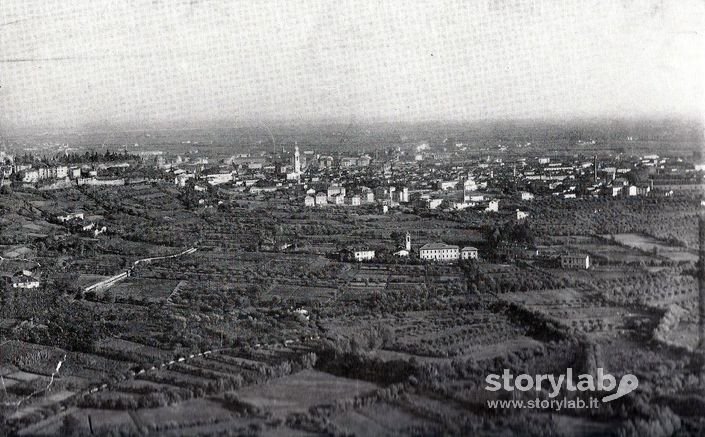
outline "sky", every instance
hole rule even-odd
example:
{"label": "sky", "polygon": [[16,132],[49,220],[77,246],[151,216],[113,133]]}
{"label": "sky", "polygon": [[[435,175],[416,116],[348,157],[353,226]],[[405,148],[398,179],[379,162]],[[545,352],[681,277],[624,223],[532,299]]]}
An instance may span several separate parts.
{"label": "sky", "polygon": [[281,120],[304,121],[329,120],[411,121],[599,117],[687,117],[703,120],[705,110],[705,0],[494,0],[286,1],[76,0],[1,0],[0,5],[0,128],[31,127],[77,127],[94,124],[198,123],[213,120]]}

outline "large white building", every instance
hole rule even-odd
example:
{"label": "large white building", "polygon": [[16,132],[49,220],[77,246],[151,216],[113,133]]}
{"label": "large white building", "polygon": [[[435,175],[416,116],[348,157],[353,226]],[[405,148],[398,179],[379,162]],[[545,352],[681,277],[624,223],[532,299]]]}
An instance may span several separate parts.
{"label": "large white building", "polygon": [[419,248],[419,257],[423,260],[431,260],[448,262],[458,260],[460,255],[460,250],[458,246],[454,245],[449,245],[442,243],[429,243]]}
{"label": "large white building", "polygon": [[373,250],[355,250],[353,254],[355,260],[358,261],[372,260],[375,256],[375,251]]}

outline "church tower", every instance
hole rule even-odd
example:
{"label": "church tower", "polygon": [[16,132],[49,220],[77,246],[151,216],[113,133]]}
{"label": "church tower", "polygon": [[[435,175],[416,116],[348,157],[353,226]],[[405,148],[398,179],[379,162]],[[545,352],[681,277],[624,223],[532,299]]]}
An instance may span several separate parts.
{"label": "church tower", "polygon": [[409,251],[410,253],[411,249],[411,239],[410,234],[411,233],[407,232],[405,238],[405,250]]}
{"label": "church tower", "polygon": [[294,173],[301,173],[300,153],[299,150],[298,146],[295,147],[294,162]]}

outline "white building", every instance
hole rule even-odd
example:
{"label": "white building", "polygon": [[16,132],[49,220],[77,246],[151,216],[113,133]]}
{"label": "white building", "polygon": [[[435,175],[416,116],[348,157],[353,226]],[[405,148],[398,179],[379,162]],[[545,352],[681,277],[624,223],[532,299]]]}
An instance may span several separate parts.
{"label": "white building", "polygon": [[401,203],[408,203],[409,201],[409,191],[407,187],[404,187],[399,190],[398,195],[398,201]]}
{"label": "white building", "polygon": [[474,247],[468,247],[470,246],[462,248],[461,253],[461,258],[465,260],[470,259],[478,259],[478,249]]}
{"label": "white building", "polygon": [[233,181],[233,176],[231,172],[223,173],[212,174],[206,175],[206,179],[208,184],[213,185],[213,186],[227,183]]}
{"label": "white building", "polygon": [[84,213],[80,212],[75,212],[77,213],[69,213],[65,215],[61,216],[57,216],[57,220],[61,222],[65,222],[71,220],[78,219],[83,220],[84,218]]}
{"label": "white building", "polygon": [[499,204],[499,200],[495,200],[497,199],[489,201],[488,207],[486,209],[487,212],[498,212]]}
{"label": "white building", "polygon": [[444,199],[428,199],[427,202],[428,209],[435,209],[441,205],[443,200]]}
{"label": "white building", "polygon": [[363,261],[370,260],[374,259],[375,255],[375,251],[374,250],[366,249],[353,249],[353,257],[357,262]]}
{"label": "white building", "polygon": [[24,173],[23,177],[22,182],[29,183],[34,183],[38,181],[39,179],[39,172],[36,170],[26,170]]}
{"label": "white building", "polygon": [[458,183],[458,181],[441,181],[439,184],[439,189],[444,191],[448,190],[455,189]]}
{"label": "white building", "polygon": [[534,199],[534,195],[532,193],[526,192],[521,192],[521,200],[530,200]]}
{"label": "white building", "polygon": [[318,206],[325,205],[329,202],[327,200],[328,198],[325,192],[320,192],[316,194],[315,200],[315,204]]}
{"label": "white building", "polygon": [[313,196],[307,195],[304,200],[304,206],[308,207],[312,207],[316,205],[316,200]]}
{"label": "white building", "polygon": [[23,270],[15,274],[12,278],[12,287],[15,288],[31,289],[40,287],[40,282],[29,270]]}
{"label": "white building", "polygon": [[442,243],[429,243],[419,248],[419,258],[423,260],[431,260],[448,262],[458,260],[460,255],[460,250],[458,246],[454,245],[449,245]]}
{"label": "white building", "polygon": [[468,192],[475,191],[478,189],[477,185],[473,178],[469,178],[464,181],[463,187],[464,191]]}
{"label": "white building", "polygon": [[350,202],[351,206],[360,206],[361,202],[360,196],[359,195],[355,195],[350,198]]}
{"label": "white building", "polygon": [[295,146],[294,163],[294,173],[300,174],[301,172],[301,167],[300,154],[298,146]]}
{"label": "white building", "polygon": [[528,217],[528,213],[521,211],[518,208],[516,211],[516,220],[522,220],[527,218]]}

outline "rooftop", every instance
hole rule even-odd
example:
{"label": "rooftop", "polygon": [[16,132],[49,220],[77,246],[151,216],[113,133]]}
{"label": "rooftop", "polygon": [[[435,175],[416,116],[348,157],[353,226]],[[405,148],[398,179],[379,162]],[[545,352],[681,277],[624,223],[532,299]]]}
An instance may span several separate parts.
{"label": "rooftop", "polygon": [[453,249],[459,249],[459,247],[455,245],[448,245],[444,243],[428,243],[426,244],[419,249],[422,250],[434,250]]}

